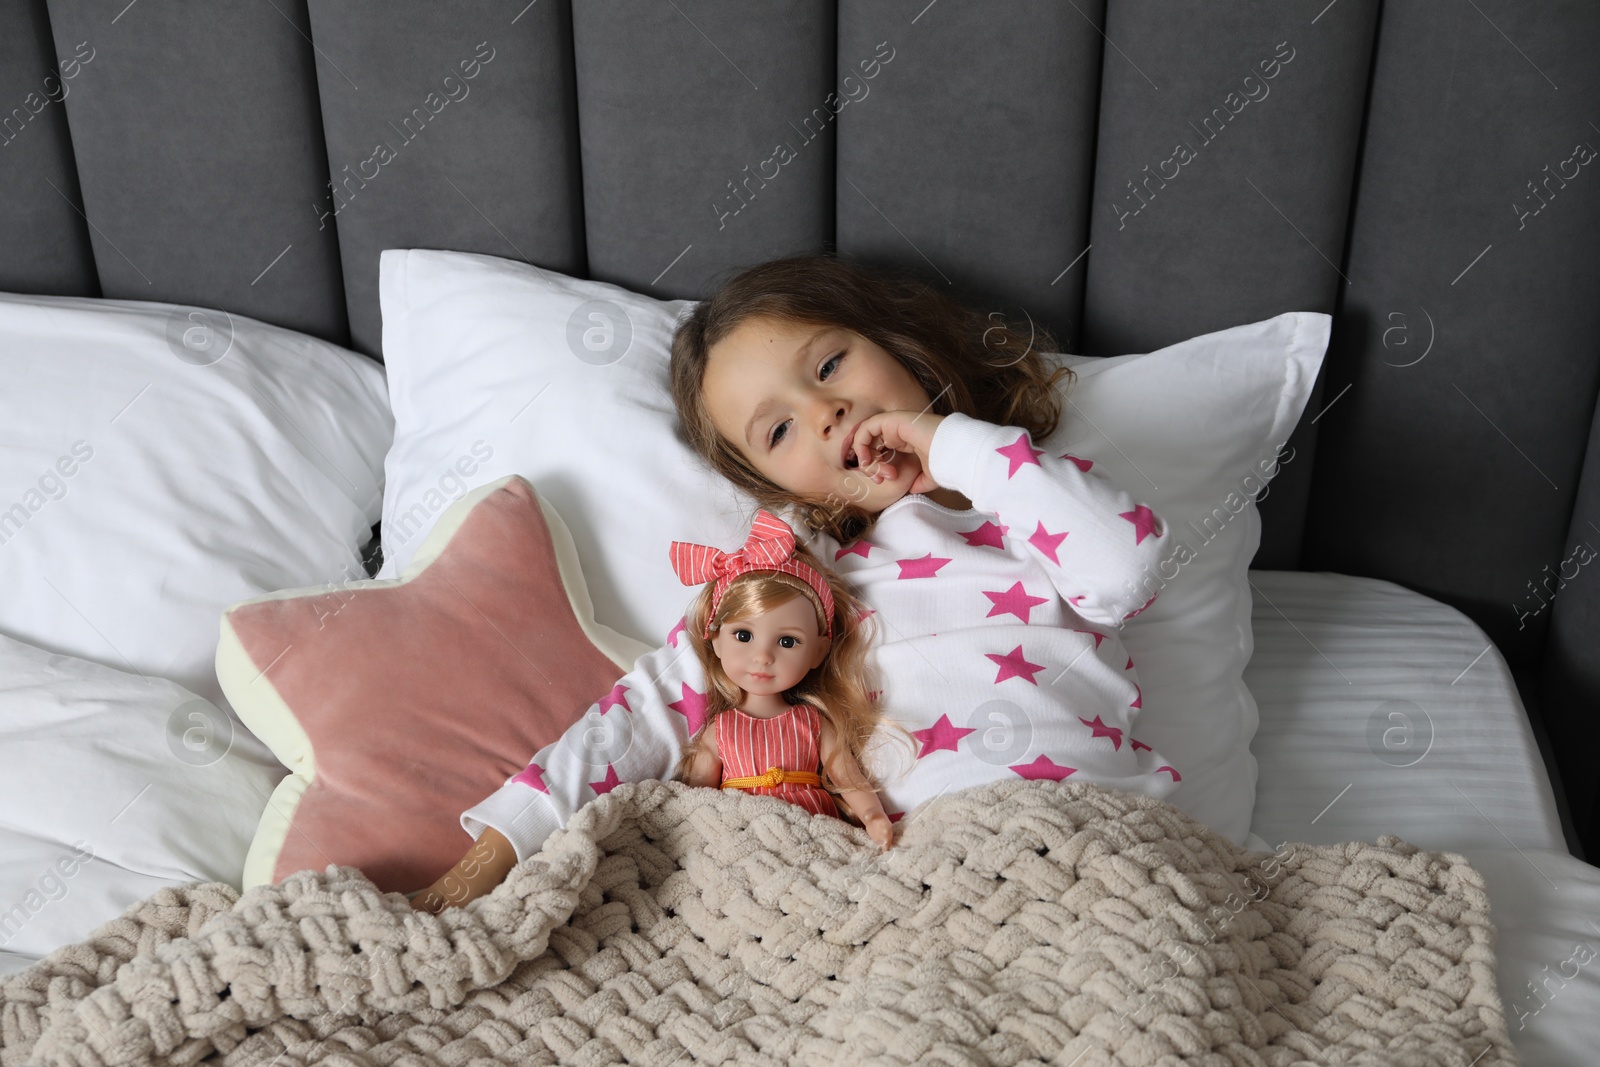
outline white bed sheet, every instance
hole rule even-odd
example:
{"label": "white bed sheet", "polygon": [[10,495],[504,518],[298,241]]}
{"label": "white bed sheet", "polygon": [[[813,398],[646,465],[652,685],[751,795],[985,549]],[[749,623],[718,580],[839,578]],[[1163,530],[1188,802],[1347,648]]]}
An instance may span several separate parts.
{"label": "white bed sheet", "polygon": [[1394,834],[1420,847],[1462,853],[1486,878],[1495,928],[1499,986],[1514,1044],[1526,1067],[1588,1067],[1600,1061],[1600,957],[1577,964],[1600,949],[1600,870],[1568,855],[1549,781],[1509,669],[1480,628],[1454,608],[1390,582],[1324,572],[1251,571],[1255,649],[1243,676],[1259,707],[1260,725],[1251,749],[1260,765],[1252,830],[1265,846],[1293,840],[1317,844]]}

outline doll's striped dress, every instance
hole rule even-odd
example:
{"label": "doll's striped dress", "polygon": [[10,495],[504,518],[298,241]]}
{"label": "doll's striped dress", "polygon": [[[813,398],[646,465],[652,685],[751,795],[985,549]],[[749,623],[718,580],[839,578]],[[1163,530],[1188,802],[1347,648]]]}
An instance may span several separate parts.
{"label": "doll's striped dress", "polygon": [[[818,772],[821,764],[820,749],[821,724],[818,712],[807,704],[795,704],[777,716],[766,718],[752,716],[740,709],[729,709],[716,717],[715,724],[717,749],[721,759],[723,780],[757,776],[774,767],[790,770]],[[751,794],[776,796],[816,814],[839,817],[832,795],[819,786],[807,783],[784,782],[775,786],[754,786],[743,790]]]}

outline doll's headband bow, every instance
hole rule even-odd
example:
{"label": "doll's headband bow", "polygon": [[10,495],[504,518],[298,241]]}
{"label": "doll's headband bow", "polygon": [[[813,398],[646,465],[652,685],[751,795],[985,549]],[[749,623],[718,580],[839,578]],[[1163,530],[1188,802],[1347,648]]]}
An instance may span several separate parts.
{"label": "doll's headband bow", "polygon": [[822,605],[826,624],[825,636],[831,637],[834,606],[831,590],[825,578],[813,567],[795,556],[796,539],[792,529],[781,519],[764,509],[757,512],[751,531],[743,548],[733,552],[722,551],[711,546],[673,540],[670,547],[672,566],[682,582],[691,585],[715,580],[705,637],[710,639],[710,623],[727,588],[739,575],[756,570],[775,570],[795,576],[807,582],[816,593]]}

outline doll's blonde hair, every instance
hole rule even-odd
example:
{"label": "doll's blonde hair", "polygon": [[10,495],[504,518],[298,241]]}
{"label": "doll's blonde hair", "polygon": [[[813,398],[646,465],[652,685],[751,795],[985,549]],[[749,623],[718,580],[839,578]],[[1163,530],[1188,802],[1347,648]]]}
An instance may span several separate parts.
{"label": "doll's blonde hair", "polygon": [[[782,695],[788,704],[807,703],[831,724],[867,779],[861,782],[832,782],[825,766],[821,772],[823,787],[833,794],[847,788],[878,789],[882,787],[862,756],[880,726],[915,752],[915,742],[904,728],[882,716],[869,688],[867,658],[877,625],[847,584],[802,544],[796,544],[794,555],[814,567],[828,583],[834,603],[833,642],[823,662]],[[714,582],[707,582],[686,611],[684,635],[700,660],[707,683],[705,721],[687,744],[673,777],[684,782],[706,736],[722,713],[739,706],[744,691],[728,678],[706,633]],[[802,595],[812,606],[819,636],[827,631],[827,620],[816,592],[801,578],[774,570],[755,570],[739,576],[727,586],[709,627],[713,636],[725,625],[758,616]]]}

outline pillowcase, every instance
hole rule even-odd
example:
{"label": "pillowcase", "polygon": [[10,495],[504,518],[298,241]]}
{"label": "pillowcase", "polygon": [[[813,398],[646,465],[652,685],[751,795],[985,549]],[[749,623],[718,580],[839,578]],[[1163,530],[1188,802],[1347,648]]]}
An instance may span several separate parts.
{"label": "pillowcase", "polygon": [[529,478],[578,534],[576,546],[599,621],[655,647],[661,645],[683,612],[687,592],[664,563],[671,538],[709,544],[742,543],[754,513],[745,496],[704,467],[674,432],[666,356],[678,317],[693,307],[693,301],[658,301],[607,283],[577,279],[497,257],[431,250],[385,250],[380,261],[383,344],[397,434],[386,458],[380,579],[398,575],[439,513],[470,487],[515,472]]}
{"label": "pillowcase", "polygon": [[213,670],[218,615],[228,603],[273,589],[365,574],[359,552],[380,512],[382,457],[393,437],[381,365],[356,353],[296,332],[223,312],[160,303],[0,294],[0,537],[0,633],[55,651],[174,681],[207,700],[222,700]]}
{"label": "pillowcase", "polygon": [[[660,301],[615,287],[484,255],[428,250],[385,250],[379,280],[388,381],[396,425],[394,445],[385,461],[384,572],[402,564],[432,517],[474,483],[520,471],[535,480],[573,528],[600,622],[659,647],[682,615],[686,592],[664,561],[670,540],[741,544],[756,509],[752,500],[706,469],[677,436],[667,377],[671,332],[692,301]],[[1192,339],[1152,353],[1103,359],[1054,355],[1080,372],[1049,448],[1105,465],[1120,484],[1156,510],[1191,548],[1193,558],[1172,568],[1157,602],[1127,622],[1120,635],[1137,665],[1143,692],[1140,732],[1162,751],[1183,756],[1185,771],[1175,803],[1237,842],[1246,840],[1253,805],[1255,766],[1248,750],[1257,712],[1241,675],[1252,648],[1246,570],[1260,540],[1253,500],[1306,403],[1326,346],[1330,317],[1316,312],[1290,313]],[[1185,532],[1211,515],[1211,538]]]}
{"label": "pillowcase", "polygon": [[1249,834],[1258,768],[1249,747],[1258,725],[1257,705],[1242,676],[1254,647],[1247,569],[1259,546],[1261,527],[1256,503],[1281,465],[1295,460],[1286,442],[1302,414],[1327,347],[1332,318],[1324,313],[1292,312],[1209,334],[1147,354],[1095,359],[1058,355],[1080,377],[1067,391],[1061,424],[1042,447],[1099,467],[1117,484],[1151,505],[1167,525],[1170,543],[1158,567],[1133,581],[1147,595],[1160,595],[1118,631],[1142,686],[1139,734],[1159,751],[1183,758],[1183,777],[1168,800],[1241,845]]}
{"label": "pillowcase", "polygon": [[239,885],[245,857],[264,802],[284,772],[268,750],[221,709],[169,680],[125,672],[0,636],[0,956],[0,971],[13,970],[75,941],[163,887],[215,881]]}
{"label": "pillowcase", "polygon": [[[444,512],[397,580],[357,580],[338,587],[281,591],[231,606],[222,618],[216,673],[242,719],[290,769],[263,814],[244,869],[245,888],[332,863],[359,867],[383,891],[411,892],[426,887],[458,861],[472,843],[458,816],[523,768],[531,754],[560,737],[649,648],[595,623],[571,535],[549,503],[523,478],[511,474],[471,491]],[[601,711],[595,715],[597,733],[617,732]]]}

